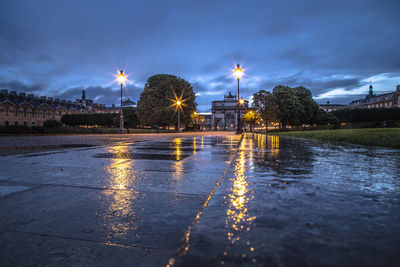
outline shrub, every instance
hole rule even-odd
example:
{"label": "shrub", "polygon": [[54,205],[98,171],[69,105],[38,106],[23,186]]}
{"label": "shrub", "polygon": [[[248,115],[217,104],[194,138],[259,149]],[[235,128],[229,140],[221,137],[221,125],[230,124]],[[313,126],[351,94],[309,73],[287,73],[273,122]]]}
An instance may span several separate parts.
{"label": "shrub", "polygon": [[62,126],[62,125],[59,121],[55,120],[46,120],[45,122],[44,120],[43,126],[49,128],[58,128]]}

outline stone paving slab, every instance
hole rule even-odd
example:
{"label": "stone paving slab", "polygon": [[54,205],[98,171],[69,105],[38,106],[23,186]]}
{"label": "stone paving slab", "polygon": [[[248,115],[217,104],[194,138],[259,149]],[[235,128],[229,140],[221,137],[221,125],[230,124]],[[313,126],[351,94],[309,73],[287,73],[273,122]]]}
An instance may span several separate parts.
{"label": "stone paving slab", "polygon": [[173,251],[160,249],[146,249],[124,246],[120,246],[74,239],[26,233],[14,232],[4,232],[0,234],[0,257],[2,260],[1,266],[163,266],[165,263],[165,259],[173,255]]}
{"label": "stone paving slab", "polygon": [[102,190],[61,186],[43,186],[24,193],[11,196],[2,200],[2,213],[0,223],[0,231],[14,231],[39,234],[99,242],[136,246],[146,248],[158,248],[169,249],[177,247],[188,222],[193,219],[193,207],[200,207],[205,200],[205,196],[146,192],[146,193],[129,190]]}
{"label": "stone paving slab", "polygon": [[[8,168],[0,170],[0,184],[6,193],[0,197],[0,244],[4,248],[1,253],[4,264],[30,266],[44,265],[55,266],[63,265],[86,266],[163,266],[174,253],[198,210],[204,203],[215,184],[236,152],[237,136],[224,135],[198,136],[179,134],[178,135],[146,136],[100,137],[91,139],[86,136],[69,137],[64,140],[60,137],[53,137],[50,145],[42,138],[27,138],[35,144],[31,144],[23,138],[21,143],[26,149],[14,149],[9,155],[0,157],[0,163]],[[149,159],[100,158],[94,157],[100,153],[147,153]],[[179,156],[185,153],[189,157],[169,160],[158,160],[150,155],[168,155]],[[65,141],[70,144],[82,144],[87,147],[54,148],[54,144],[63,145]],[[0,150],[6,151],[10,147],[0,145]],[[42,150],[36,148],[43,144]],[[163,149],[154,149],[155,145]]]}
{"label": "stone paving slab", "polygon": [[241,145],[237,155],[209,202],[199,215],[199,221],[193,224],[187,242],[180,246],[179,253],[171,258],[175,266],[371,266],[397,266],[400,262],[400,229],[397,224],[400,218],[400,195],[397,191],[400,187],[398,176],[400,157],[398,151],[373,148],[346,147],[331,145],[319,145],[313,142],[288,139],[263,140],[264,144],[257,142],[258,136],[246,136]]}
{"label": "stone paving slab", "polygon": [[15,193],[24,191],[29,189],[32,188],[28,186],[14,185],[0,185],[0,198]]}

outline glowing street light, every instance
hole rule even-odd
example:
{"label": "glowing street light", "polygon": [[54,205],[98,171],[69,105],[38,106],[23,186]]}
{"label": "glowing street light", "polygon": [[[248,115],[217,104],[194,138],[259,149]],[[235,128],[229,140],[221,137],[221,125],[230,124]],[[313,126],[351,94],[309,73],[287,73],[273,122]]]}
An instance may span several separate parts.
{"label": "glowing street light", "polygon": [[237,96],[238,98],[237,113],[237,127],[236,134],[241,134],[242,132],[240,120],[240,107],[244,102],[245,101],[241,98],[239,101],[240,94],[239,96],[239,81],[240,79],[243,75],[244,74],[242,69],[240,68],[240,64],[237,64],[237,66],[233,73],[237,80],[237,88],[238,92]]}
{"label": "glowing street light", "polygon": [[178,132],[180,132],[180,111],[182,103],[180,100],[177,100],[176,103],[176,105],[178,109]]}
{"label": "glowing street light", "polygon": [[235,70],[234,71],[234,76],[238,79],[240,79],[243,75],[244,74],[242,69],[240,68],[240,64],[237,64],[237,66]]}
{"label": "glowing street light", "polygon": [[120,70],[120,74],[117,77],[117,79],[121,86],[121,95],[120,118],[120,131],[119,129],[120,134],[124,133],[124,120],[123,113],[122,102],[123,92],[122,88],[126,81],[126,77],[123,71],[124,70]]}

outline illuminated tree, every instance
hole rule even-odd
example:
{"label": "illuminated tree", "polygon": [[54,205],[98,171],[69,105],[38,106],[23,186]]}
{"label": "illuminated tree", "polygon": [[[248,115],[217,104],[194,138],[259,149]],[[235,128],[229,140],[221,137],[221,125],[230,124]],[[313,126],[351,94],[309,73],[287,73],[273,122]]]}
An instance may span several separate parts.
{"label": "illuminated tree", "polygon": [[279,111],[277,103],[277,101],[274,95],[264,90],[260,90],[260,91],[254,94],[253,97],[253,107],[258,113],[261,118],[262,118],[266,125],[266,131],[268,131],[268,123],[279,120],[278,119]]}
{"label": "illuminated tree", "polygon": [[137,109],[139,119],[142,125],[157,126],[167,126],[177,124],[177,115],[176,103],[179,98],[182,103],[180,114],[181,123],[186,124],[191,123],[191,115],[196,109],[195,95],[192,87],[189,82],[173,75],[159,74],[150,77],[147,82],[138,102]]}
{"label": "illuminated tree", "polygon": [[257,111],[250,109],[243,115],[243,122],[249,124],[250,126],[250,130],[252,133],[254,125],[260,122],[261,120],[261,118]]}

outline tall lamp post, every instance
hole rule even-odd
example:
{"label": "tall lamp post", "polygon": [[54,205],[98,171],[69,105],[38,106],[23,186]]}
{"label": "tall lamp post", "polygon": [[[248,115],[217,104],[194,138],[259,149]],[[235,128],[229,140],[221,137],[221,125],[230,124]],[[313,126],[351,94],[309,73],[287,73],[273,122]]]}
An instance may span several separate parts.
{"label": "tall lamp post", "polygon": [[124,129],[124,124],[123,109],[122,105],[123,87],[124,82],[125,84],[126,78],[126,77],[123,71],[124,70],[120,70],[120,74],[117,77],[119,82],[121,86],[121,98],[120,115],[120,128],[119,133],[122,134],[125,132]]}
{"label": "tall lamp post", "polygon": [[242,132],[240,120],[240,101],[244,99],[239,100],[239,81],[243,74],[243,70],[240,68],[240,64],[237,64],[237,66],[235,70],[234,71],[234,75],[237,79],[237,92],[238,90],[237,97],[238,101],[237,110],[237,127],[236,134],[241,134]]}
{"label": "tall lamp post", "polygon": [[180,114],[181,104],[182,104],[180,100],[179,99],[176,103],[178,110],[178,127],[177,131],[180,132]]}

